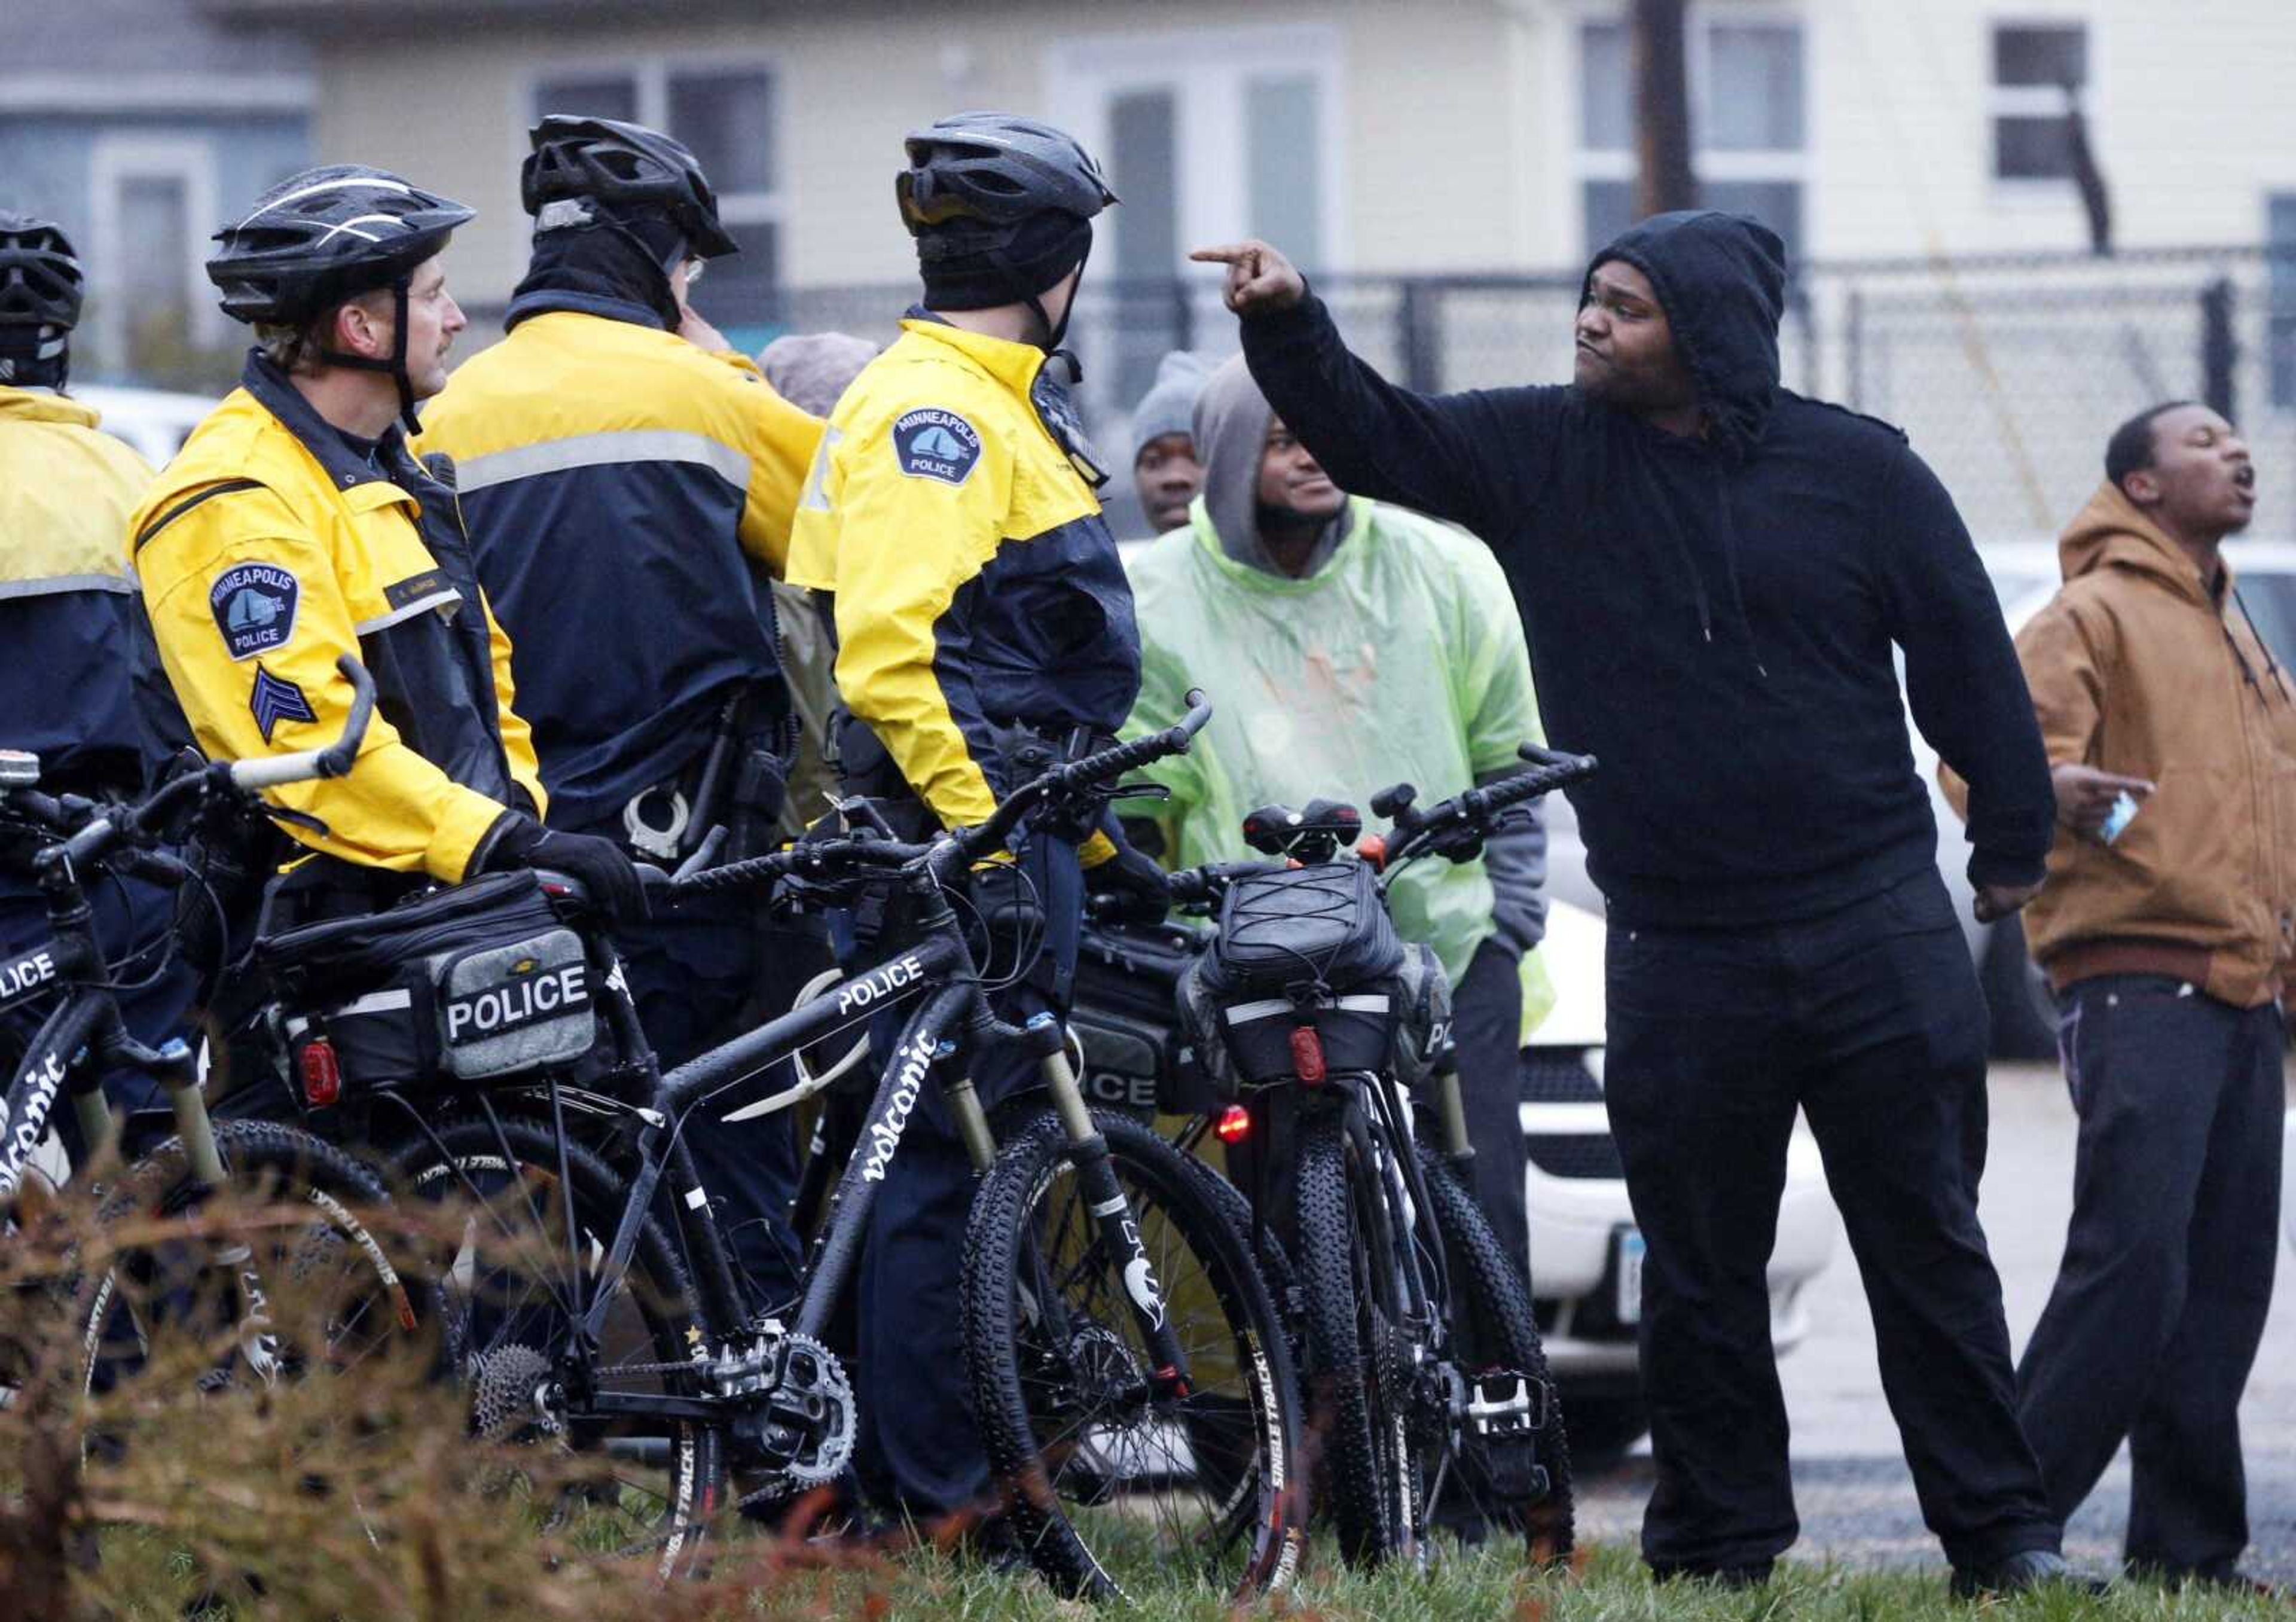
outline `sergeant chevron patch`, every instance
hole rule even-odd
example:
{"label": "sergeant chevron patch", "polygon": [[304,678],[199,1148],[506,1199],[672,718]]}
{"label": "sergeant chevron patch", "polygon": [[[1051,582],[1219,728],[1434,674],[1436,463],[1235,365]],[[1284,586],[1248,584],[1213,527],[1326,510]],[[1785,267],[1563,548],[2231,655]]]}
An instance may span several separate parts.
{"label": "sergeant chevron patch", "polygon": [[272,675],[258,662],[250,706],[266,744],[270,744],[275,725],[282,720],[313,723],[318,717],[298,683]]}

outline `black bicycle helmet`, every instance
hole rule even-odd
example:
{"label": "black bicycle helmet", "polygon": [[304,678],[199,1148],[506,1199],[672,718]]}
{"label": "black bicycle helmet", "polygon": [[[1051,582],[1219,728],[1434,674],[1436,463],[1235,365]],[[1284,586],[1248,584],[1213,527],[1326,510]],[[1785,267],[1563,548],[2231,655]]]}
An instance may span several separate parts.
{"label": "black bicycle helmet", "polygon": [[695,157],[685,145],[667,135],[629,122],[602,118],[548,114],[529,133],[532,150],[521,169],[521,198],[526,212],[538,217],[545,204],[559,200],[590,200],[611,210],[649,210],[666,215],[684,234],[692,254],[710,259],[737,252],[740,248],[719,221],[716,197]]}
{"label": "black bicycle helmet", "polygon": [[897,194],[903,221],[913,235],[964,220],[988,228],[967,233],[990,242],[1037,215],[1056,210],[1086,221],[1118,201],[1095,161],[1071,136],[1039,120],[1001,112],[974,111],[953,115],[910,135],[905,142],[909,167],[897,177]]}
{"label": "black bicycle helmet", "polygon": [[84,297],[84,274],[75,249],[61,227],[51,221],[21,213],[0,210],[0,348],[28,350],[59,342],[78,325]]}
{"label": "black bicycle helmet", "polygon": [[382,170],[358,165],[329,165],[291,177],[263,195],[245,217],[215,233],[221,249],[207,261],[207,273],[222,292],[222,309],[241,322],[291,325],[304,322],[364,292],[402,284],[416,267],[442,249],[454,230],[475,217],[472,210]]}

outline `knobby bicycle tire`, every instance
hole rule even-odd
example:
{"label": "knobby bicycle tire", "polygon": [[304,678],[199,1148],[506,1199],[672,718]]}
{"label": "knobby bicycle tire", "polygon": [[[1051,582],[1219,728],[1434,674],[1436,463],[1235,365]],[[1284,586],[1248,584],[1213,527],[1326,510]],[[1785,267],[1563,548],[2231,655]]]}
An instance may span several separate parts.
{"label": "knobby bicycle tire", "polygon": [[1054,1113],[1046,1110],[1012,1132],[972,1204],[961,1278],[960,1309],[977,1423],[1013,1530],[1039,1571],[1063,1593],[1103,1597],[1121,1594],[1128,1561],[1163,1576],[1185,1564],[1226,1600],[1287,1588],[1304,1549],[1301,1412],[1289,1342],[1267,1289],[1210,1171],[1128,1116],[1093,1112],[1190,1365],[1193,1388],[1179,1396],[1154,1396],[1122,1258],[1108,1256],[1076,1176],[1074,1151]]}
{"label": "knobby bicycle tire", "polygon": [[[504,1255],[523,1249],[565,1263],[578,1250],[586,1289],[627,1205],[627,1185],[596,1152],[576,1140],[563,1144],[570,1190],[558,1188],[559,1139],[546,1124],[515,1116],[452,1115],[430,1125],[437,1142],[421,1136],[399,1148],[390,1170],[401,1200],[477,1199]],[[501,1258],[480,1282],[478,1230],[468,1225],[462,1252],[439,1260],[447,1339],[457,1378],[470,1394],[473,1429],[501,1435],[512,1417],[501,1399],[510,1369],[554,1372],[570,1320],[551,1296],[552,1280],[514,1280]],[[613,1552],[648,1549],[665,1580],[701,1570],[709,1521],[725,1506],[727,1440],[720,1425],[689,1419],[662,1423],[660,1465],[617,1470],[614,1493],[602,1503],[593,1487],[576,1507],[594,1520],[619,1513],[623,1519],[604,1530],[583,1528],[586,1540],[608,1542]],[[702,1377],[693,1363],[695,1348],[711,1342],[683,1264],[654,1217],[646,1218],[589,1378],[603,1390],[699,1395]],[[586,1420],[577,1400],[568,1404],[558,1444],[578,1452],[632,1437],[628,1421]],[[562,1226],[570,1190],[579,1237],[571,1251]],[[616,1376],[616,1350],[633,1374]],[[570,1511],[562,1503],[551,1512],[554,1522]]]}
{"label": "knobby bicycle tire", "polygon": [[[214,1135],[235,1195],[313,1209],[314,1227],[275,1237],[290,1273],[302,1280],[332,1260],[360,1279],[351,1321],[331,1325],[325,1348],[284,1348],[275,1336],[257,1332],[242,1336],[231,1358],[206,1373],[208,1387],[249,1377],[267,1384],[319,1349],[337,1372],[394,1337],[415,1332],[425,1304],[421,1286],[406,1279],[360,1213],[386,1203],[386,1190],[372,1171],[344,1151],[297,1127],[258,1119],[215,1122]],[[107,1266],[78,1279],[74,1301],[83,1389],[98,1392],[145,1359],[159,1324],[144,1308],[163,1298],[182,1304],[208,1293],[191,1275],[216,1272],[226,1303],[245,1294],[250,1324],[266,1315],[261,1273],[245,1238],[224,1243],[171,1240],[121,1250]],[[194,1177],[182,1140],[171,1138],[130,1166],[98,1206],[98,1223],[109,1225],[136,1215],[184,1217],[215,1193]]]}
{"label": "knobby bicycle tire", "polygon": [[1548,1474],[1546,1494],[1523,1497],[1493,1475],[1487,1458],[1473,1443],[1462,1449],[1451,1469],[1468,1477],[1459,1486],[1479,1509],[1498,1511],[1505,1520],[1520,1523],[1533,1563],[1546,1568],[1567,1565],[1574,1541],[1574,1495],[1562,1411],[1552,1383],[1522,1269],[1506,1255],[1485,1215],[1451,1165],[1423,1140],[1417,1150],[1436,1224],[1443,1235],[1454,1300],[1455,1358],[1470,1377],[1483,1369],[1505,1369],[1545,1387],[1546,1404],[1535,1443],[1537,1461]]}
{"label": "knobby bicycle tire", "polygon": [[1317,1473],[1345,1557],[1352,1565],[1369,1566],[1415,1552],[1417,1526],[1417,1481],[1405,1429],[1406,1419],[1400,1370],[1387,1344],[1399,1321],[1397,1285],[1373,1260],[1381,1251],[1367,1225],[1385,1219],[1384,1196],[1363,1197],[1378,1183],[1353,1154],[1345,1118],[1337,1109],[1317,1108],[1301,1120],[1297,1155],[1298,1254],[1294,1259],[1302,1298],[1311,1428],[1321,1446]]}

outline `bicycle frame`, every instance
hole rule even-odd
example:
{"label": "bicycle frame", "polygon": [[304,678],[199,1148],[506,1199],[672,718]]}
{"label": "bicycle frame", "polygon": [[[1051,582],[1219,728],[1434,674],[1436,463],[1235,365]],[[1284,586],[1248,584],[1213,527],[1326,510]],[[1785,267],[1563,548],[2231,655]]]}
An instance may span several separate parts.
{"label": "bicycle frame", "polygon": [[0,1013],[63,988],[62,998],[30,1041],[0,1104],[0,1206],[12,1199],[53,1115],[59,1094],[69,1091],[89,1164],[98,1161],[114,1145],[118,1125],[101,1087],[105,1068],[124,1064],[149,1071],[167,1092],[193,1175],[212,1187],[223,1183],[225,1173],[191,1052],[178,1042],[155,1051],[133,1040],[122,1025],[85,893],[68,868],[46,881],[53,941],[10,963],[14,991],[0,1000]]}
{"label": "bicycle frame", "polygon": [[[643,1227],[667,1179],[675,1196],[680,1234],[709,1294],[710,1320],[731,1334],[741,1325],[730,1260],[681,1137],[685,1121],[704,1099],[817,1042],[927,992],[904,1024],[864,1119],[860,1140],[839,1178],[808,1256],[791,1331],[820,1339],[859,1261],[871,1208],[892,1165],[927,1077],[937,1080],[977,1171],[986,1172],[996,1152],[990,1124],[959,1058],[996,1026],[962,935],[944,902],[922,919],[917,943],[828,989],[816,1000],[661,1075],[646,1103],[633,1109],[638,1165],[589,1300],[574,1302],[577,1338],[588,1349],[600,1346],[615,1290],[636,1254]],[[1066,1134],[1079,1148],[1078,1166],[1110,1252],[1130,1264],[1131,1305],[1140,1332],[1156,1358],[1152,1379],[1161,1393],[1185,1393],[1191,1384],[1187,1359],[1171,1327],[1139,1233],[1069,1062],[1058,1024],[1045,1016],[1021,1034],[1040,1067]],[[723,1411],[723,1399],[593,1390],[586,1396],[589,1412],[601,1416],[701,1418]],[[750,1107],[755,1114],[784,1110],[819,1089],[799,1086]],[[626,1000],[608,1000],[608,1008],[644,1043]],[[558,1089],[550,1090],[554,1126],[562,1139]]]}

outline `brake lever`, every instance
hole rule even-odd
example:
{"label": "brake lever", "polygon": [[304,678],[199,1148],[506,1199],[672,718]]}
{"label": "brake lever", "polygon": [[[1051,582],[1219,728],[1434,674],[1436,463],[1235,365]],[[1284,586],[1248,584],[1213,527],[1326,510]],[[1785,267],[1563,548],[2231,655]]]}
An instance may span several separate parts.
{"label": "brake lever", "polygon": [[1171,797],[1171,791],[1168,785],[1148,782],[1115,785],[1104,796],[1110,800],[1144,800],[1160,802],[1168,801]]}

